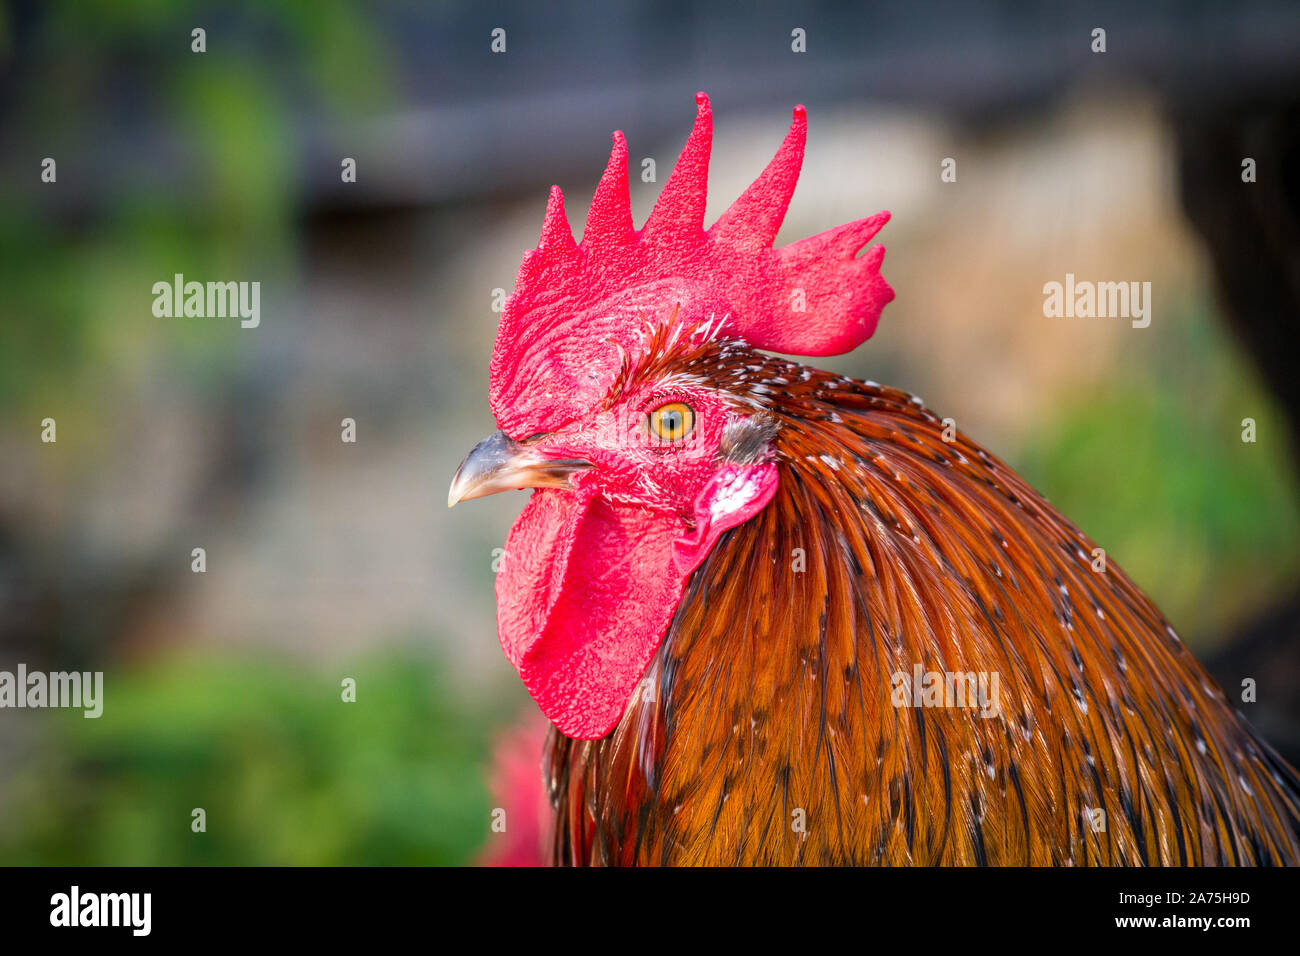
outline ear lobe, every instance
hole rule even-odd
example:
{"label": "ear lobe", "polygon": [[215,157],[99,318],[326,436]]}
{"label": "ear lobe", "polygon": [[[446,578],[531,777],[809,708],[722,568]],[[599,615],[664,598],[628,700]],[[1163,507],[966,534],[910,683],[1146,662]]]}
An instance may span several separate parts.
{"label": "ear lobe", "polygon": [[688,575],[703,562],[722,533],[748,520],[764,508],[775,494],[779,482],[777,465],[770,462],[748,465],[724,464],[709,481],[696,499],[694,506],[695,527],[691,533],[675,540],[673,544],[675,565],[683,575]]}

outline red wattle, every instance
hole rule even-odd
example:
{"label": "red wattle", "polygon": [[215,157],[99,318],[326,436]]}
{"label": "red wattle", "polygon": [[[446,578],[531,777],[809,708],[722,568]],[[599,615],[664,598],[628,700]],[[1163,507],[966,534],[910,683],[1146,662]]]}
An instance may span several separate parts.
{"label": "red wattle", "polygon": [[679,517],[578,493],[538,490],[512,528],[497,585],[499,635],[503,649],[541,709],[563,734],[578,739],[597,739],[612,731],[668,628],[688,578],[674,561],[674,541],[687,531]]}

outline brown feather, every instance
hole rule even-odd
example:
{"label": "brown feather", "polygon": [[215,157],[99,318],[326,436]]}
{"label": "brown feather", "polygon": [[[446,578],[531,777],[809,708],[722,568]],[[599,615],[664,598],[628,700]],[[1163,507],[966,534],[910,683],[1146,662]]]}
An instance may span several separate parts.
{"label": "brown feather", "polygon": [[[616,730],[601,741],[581,742],[552,733],[547,773],[556,815],[554,861],[565,864],[1273,864],[1300,862],[1300,786],[1294,772],[1250,729],[1150,602],[1109,558],[1104,572],[1093,571],[1094,544],[1005,465],[963,436],[945,442],[943,422],[905,392],[835,376],[721,341],[682,353],[680,367],[772,416],[781,487],[763,513],[726,534],[694,575],[656,659]],[[969,707],[897,707],[891,702],[892,674],[925,671],[996,673],[1001,713],[988,719]],[[1104,810],[1104,830],[1091,826],[1091,809]]]}

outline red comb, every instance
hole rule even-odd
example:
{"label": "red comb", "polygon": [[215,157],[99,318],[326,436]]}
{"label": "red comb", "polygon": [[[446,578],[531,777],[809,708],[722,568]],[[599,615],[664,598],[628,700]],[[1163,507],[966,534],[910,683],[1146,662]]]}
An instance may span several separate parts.
{"label": "red comb", "polygon": [[701,321],[727,316],[721,333],[759,348],[809,356],[832,355],[852,350],[873,334],[881,311],[895,294],[878,272],[885,248],[876,246],[859,259],[854,256],[890,218],[886,211],[777,249],[772,248],[797,182],[804,153],[807,121],[804,108],[796,105],[789,133],[766,169],[707,232],[703,228],[712,137],[712,113],[707,96],[699,92],[697,118],[676,165],[643,229],[634,230],[630,207],[626,145],[622,132],[615,132],[610,160],[595,192],[581,245],[575,244],[558,187],[552,187],[538,247],[524,254],[514,289],[503,311],[491,365],[490,402],[501,427],[514,437],[550,430],[576,417],[601,398],[620,365],[619,345],[633,352],[647,320],[667,316],[675,307]]}

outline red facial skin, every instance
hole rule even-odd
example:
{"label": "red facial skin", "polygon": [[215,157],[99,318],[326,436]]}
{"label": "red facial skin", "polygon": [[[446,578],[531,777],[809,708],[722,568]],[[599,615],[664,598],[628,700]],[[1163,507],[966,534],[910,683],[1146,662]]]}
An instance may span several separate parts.
{"label": "red facial skin", "polygon": [[[613,729],[667,630],[691,572],[704,559],[721,533],[753,516],[769,502],[777,487],[776,466],[770,462],[740,465],[720,457],[723,425],[748,411],[715,390],[679,383],[664,387],[651,382],[634,388],[617,403],[558,429],[535,446],[549,458],[586,458],[594,467],[572,478],[573,490],[537,490],[508,537],[504,567],[497,580],[498,626],[502,646],[539,706],[563,734],[580,739],[598,739]],[[695,412],[694,430],[678,442],[655,439],[648,426],[648,412],[668,402],[686,402]]]}

